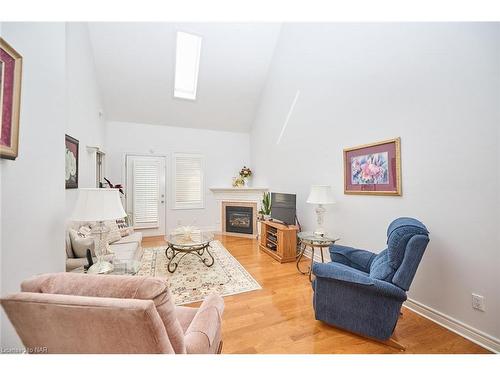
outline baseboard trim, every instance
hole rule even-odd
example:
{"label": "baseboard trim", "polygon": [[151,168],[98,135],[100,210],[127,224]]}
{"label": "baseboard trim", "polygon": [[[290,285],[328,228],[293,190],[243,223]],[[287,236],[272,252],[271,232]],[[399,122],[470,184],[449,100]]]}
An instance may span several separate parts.
{"label": "baseboard trim", "polygon": [[405,307],[418,314],[432,321],[457,334],[477,344],[478,345],[495,353],[500,353],[500,340],[468,325],[443,313],[412,299],[408,299],[404,304]]}
{"label": "baseboard trim", "polygon": [[245,234],[241,233],[229,232],[216,231],[215,234],[230,236],[237,237],[253,239],[257,239],[258,238],[258,234]]}
{"label": "baseboard trim", "polygon": [[[482,347],[495,353],[500,353],[500,340],[447,315],[423,304],[419,302],[409,298],[404,304],[405,307],[414,312],[465,338],[473,342]],[[316,262],[321,262],[321,256],[316,250],[314,260]],[[310,259],[311,257],[311,250],[307,248],[303,255]]]}

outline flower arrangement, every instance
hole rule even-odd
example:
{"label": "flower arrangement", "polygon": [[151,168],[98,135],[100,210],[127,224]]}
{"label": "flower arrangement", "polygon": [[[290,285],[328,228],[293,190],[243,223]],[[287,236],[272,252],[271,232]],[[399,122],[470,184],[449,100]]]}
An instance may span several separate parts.
{"label": "flower arrangement", "polygon": [[190,240],[193,233],[197,231],[197,228],[193,226],[181,226],[177,228],[176,228],[174,232],[176,234],[181,235],[183,236],[185,240]]}
{"label": "flower arrangement", "polygon": [[245,178],[251,177],[252,176],[252,172],[249,167],[244,166],[239,173],[240,177]]}
{"label": "flower arrangement", "polygon": [[252,175],[252,171],[248,167],[244,166],[240,171],[238,176],[237,177],[233,177],[233,181],[232,186],[235,187],[249,187],[248,180]]}
{"label": "flower arrangement", "polygon": [[232,186],[236,188],[237,187],[243,187],[245,184],[245,182],[243,178],[241,177],[233,177],[233,181]]}

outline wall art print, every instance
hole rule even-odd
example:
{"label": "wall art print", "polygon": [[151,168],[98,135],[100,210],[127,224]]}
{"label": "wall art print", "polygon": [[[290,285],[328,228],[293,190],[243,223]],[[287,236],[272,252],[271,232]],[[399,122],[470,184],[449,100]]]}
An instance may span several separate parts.
{"label": "wall art print", "polygon": [[79,146],[79,141],[72,137],[66,134],[65,139],[65,185],[66,189],[78,188],[78,168]]}
{"label": "wall art print", "polygon": [[365,194],[388,195],[401,195],[401,165],[400,138],[396,138],[390,140],[344,149],[344,194]]}
{"label": "wall art print", "polygon": [[14,160],[18,155],[19,125],[20,102],[22,71],[22,57],[5,40],[0,37],[0,157]]}

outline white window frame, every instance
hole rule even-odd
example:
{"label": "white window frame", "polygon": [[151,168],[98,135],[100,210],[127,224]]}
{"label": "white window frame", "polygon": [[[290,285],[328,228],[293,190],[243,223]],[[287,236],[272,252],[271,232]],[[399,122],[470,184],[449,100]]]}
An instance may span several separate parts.
{"label": "white window frame", "polygon": [[[176,33],[176,49],[175,53],[174,74],[174,87],[173,94],[174,98],[183,100],[194,101],[196,100],[199,80],[200,63],[201,55],[201,50],[203,41],[203,37],[195,33],[184,31],[178,30]],[[178,60],[178,49],[179,35],[184,34],[194,37],[199,38],[199,42],[197,54],[195,64],[195,71],[193,72],[194,86],[192,91],[186,91],[179,88],[177,84]]]}
{"label": "white window frame", "polygon": [[[205,157],[203,154],[195,153],[178,153],[174,153],[172,159],[173,166],[172,167],[173,176],[172,177],[172,208],[177,210],[196,209],[205,209],[205,180],[204,176],[205,164]],[[199,158],[201,162],[201,201],[195,204],[183,203],[177,202],[176,197],[176,190],[177,168],[177,157],[188,157]]]}

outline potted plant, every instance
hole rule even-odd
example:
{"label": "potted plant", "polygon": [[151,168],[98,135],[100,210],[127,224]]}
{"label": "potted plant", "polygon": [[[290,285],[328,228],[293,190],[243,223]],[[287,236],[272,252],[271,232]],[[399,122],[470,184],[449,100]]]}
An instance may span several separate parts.
{"label": "potted plant", "polygon": [[266,191],[263,195],[262,203],[261,208],[258,213],[262,215],[264,220],[268,220],[270,219],[271,209],[271,202],[270,193]]}

